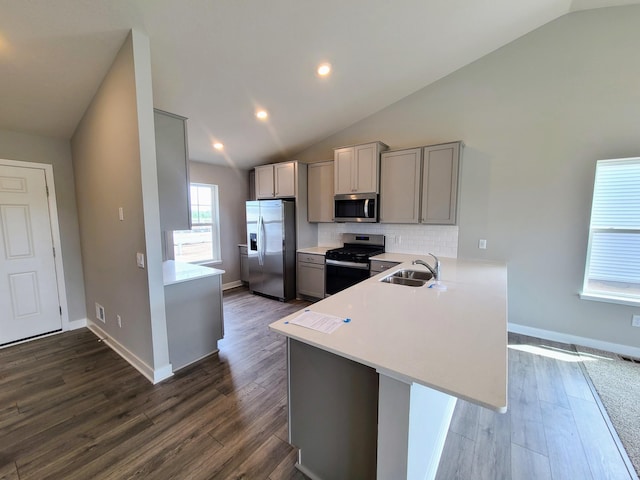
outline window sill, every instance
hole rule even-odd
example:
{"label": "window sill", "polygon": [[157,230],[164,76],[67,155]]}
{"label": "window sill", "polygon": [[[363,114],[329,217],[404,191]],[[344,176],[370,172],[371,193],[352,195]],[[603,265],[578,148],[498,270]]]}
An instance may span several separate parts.
{"label": "window sill", "polygon": [[580,292],[580,298],[586,300],[595,301],[618,304],[637,307],[640,306],[640,298],[633,298],[617,296],[609,294],[600,293],[596,293]]}
{"label": "window sill", "polygon": [[209,266],[220,265],[223,263],[222,260],[204,260],[206,261],[191,262],[191,263],[202,266]]}

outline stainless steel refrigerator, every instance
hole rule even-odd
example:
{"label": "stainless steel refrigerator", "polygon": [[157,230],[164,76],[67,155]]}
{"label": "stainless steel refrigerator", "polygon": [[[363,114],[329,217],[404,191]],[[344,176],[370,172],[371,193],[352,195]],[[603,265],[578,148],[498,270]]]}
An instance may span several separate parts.
{"label": "stainless steel refrigerator", "polygon": [[295,250],[296,246],[295,229],[295,205],[293,200],[258,200],[246,202],[247,236],[249,272],[249,287],[251,292],[263,294],[284,301],[294,298],[296,290]]}

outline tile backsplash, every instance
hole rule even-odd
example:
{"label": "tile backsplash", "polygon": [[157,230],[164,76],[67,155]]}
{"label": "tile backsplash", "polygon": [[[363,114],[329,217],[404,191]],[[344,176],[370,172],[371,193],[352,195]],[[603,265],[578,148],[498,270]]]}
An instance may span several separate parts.
{"label": "tile backsplash", "polygon": [[458,226],[426,225],[391,224],[339,223],[320,223],[318,227],[318,246],[342,246],[342,233],[353,233],[380,234],[385,235],[385,251],[395,253],[407,253],[426,254],[430,252],[440,256],[457,258],[458,246]]}

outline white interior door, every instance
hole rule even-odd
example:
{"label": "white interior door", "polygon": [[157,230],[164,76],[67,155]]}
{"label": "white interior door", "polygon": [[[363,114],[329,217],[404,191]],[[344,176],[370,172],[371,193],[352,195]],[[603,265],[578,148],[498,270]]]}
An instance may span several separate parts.
{"label": "white interior door", "polygon": [[44,170],[37,168],[28,168],[0,165],[0,345],[62,329],[53,247],[45,174]]}

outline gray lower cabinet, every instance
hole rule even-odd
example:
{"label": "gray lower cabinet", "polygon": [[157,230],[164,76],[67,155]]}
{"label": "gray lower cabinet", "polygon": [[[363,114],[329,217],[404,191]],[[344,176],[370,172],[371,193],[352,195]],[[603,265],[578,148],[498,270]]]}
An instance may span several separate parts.
{"label": "gray lower cabinet", "polygon": [[218,351],[217,341],[223,337],[224,330],[223,321],[221,275],[213,275],[172,284],[165,286],[165,304],[169,357],[174,372],[200,359]]}
{"label": "gray lower cabinet", "polygon": [[302,296],[320,299],[324,298],[325,290],[325,259],[324,255],[316,254],[298,253],[297,260],[297,278],[298,296]]}
{"label": "gray lower cabinet", "polygon": [[249,270],[248,251],[248,247],[245,245],[239,245],[240,262],[240,266],[241,280],[244,284],[248,285],[249,281]]}
{"label": "gray lower cabinet", "polygon": [[380,260],[370,259],[370,276],[374,276],[388,269],[399,265],[399,262],[396,262]]}
{"label": "gray lower cabinet", "polygon": [[376,471],[378,403],[378,373],[372,368],[292,339],[288,339],[289,393],[289,415],[290,443],[300,449],[299,469],[312,478],[338,480],[371,479],[376,478]]}

